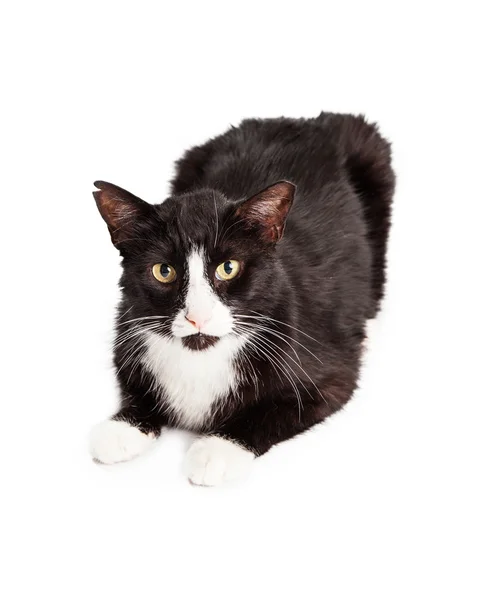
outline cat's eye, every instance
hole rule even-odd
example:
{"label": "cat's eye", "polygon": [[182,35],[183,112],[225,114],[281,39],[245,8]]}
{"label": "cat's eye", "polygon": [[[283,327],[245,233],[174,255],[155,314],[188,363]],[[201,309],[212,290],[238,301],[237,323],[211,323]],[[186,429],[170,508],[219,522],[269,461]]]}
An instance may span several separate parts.
{"label": "cat's eye", "polygon": [[237,276],[240,270],[240,263],[235,260],[229,260],[220,264],[217,268],[215,274],[216,278],[223,281],[227,281],[232,279]]}
{"label": "cat's eye", "polygon": [[159,281],[163,283],[171,283],[176,280],[177,275],[175,270],[172,266],[165,263],[155,264],[152,268],[153,276]]}

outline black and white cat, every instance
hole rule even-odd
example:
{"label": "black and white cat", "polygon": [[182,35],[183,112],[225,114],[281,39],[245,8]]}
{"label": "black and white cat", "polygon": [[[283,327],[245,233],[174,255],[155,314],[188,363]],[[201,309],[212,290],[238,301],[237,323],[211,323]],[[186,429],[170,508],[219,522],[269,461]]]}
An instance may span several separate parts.
{"label": "black and white cat", "polygon": [[200,146],[189,150],[178,163],[171,196],[159,205],[151,205],[110,183],[96,182],[95,202],[123,259],[122,298],[118,311],[114,357],[121,394],[121,407],[116,415],[95,427],[90,438],[92,456],[106,464],[132,459],[149,447],[165,426],[184,428],[201,434],[186,453],[185,472],[192,483],[213,486],[245,474],[255,459],[274,445],[308,429],[342,407],[356,388],[366,321],[377,313],[385,281],[385,254],[394,184],[389,145],[362,117],[324,113],[313,119],[248,120]]}

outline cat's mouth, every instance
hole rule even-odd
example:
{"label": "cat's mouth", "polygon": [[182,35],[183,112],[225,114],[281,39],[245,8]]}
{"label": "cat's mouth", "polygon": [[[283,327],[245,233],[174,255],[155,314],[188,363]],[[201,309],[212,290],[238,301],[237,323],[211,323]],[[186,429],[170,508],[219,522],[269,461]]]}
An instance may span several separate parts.
{"label": "cat's mouth", "polygon": [[191,350],[203,350],[212,346],[220,339],[219,337],[198,333],[198,334],[186,336],[181,338],[183,346]]}

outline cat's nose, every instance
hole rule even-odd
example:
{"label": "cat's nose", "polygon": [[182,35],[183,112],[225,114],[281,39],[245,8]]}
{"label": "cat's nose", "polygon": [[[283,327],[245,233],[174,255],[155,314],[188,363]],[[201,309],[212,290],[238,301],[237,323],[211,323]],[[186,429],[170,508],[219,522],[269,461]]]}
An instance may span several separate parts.
{"label": "cat's nose", "polygon": [[197,315],[191,314],[190,313],[185,317],[188,322],[189,322],[196,328],[197,328],[199,332],[204,326],[206,323],[207,319],[204,319]]}

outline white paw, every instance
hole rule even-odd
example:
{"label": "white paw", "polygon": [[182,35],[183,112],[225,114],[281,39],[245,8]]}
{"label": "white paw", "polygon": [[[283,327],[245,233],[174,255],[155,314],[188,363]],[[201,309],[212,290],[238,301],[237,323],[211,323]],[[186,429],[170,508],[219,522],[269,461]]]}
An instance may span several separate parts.
{"label": "white paw", "polygon": [[245,477],[249,472],[254,459],[254,454],[235,443],[224,438],[213,436],[201,438],[194,442],[186,454],[184,466],[184,471],[189,480],[196,485],[213,486],[236,479]]}
{"label": "white paw", "polygon": [[91,456],[105,465],[129,460],[139,455],[151,445],[155,438],[154,434],[145,434],[135,427],[123,421],[107,420],[100,423],[93,428],[90,434],[89,444]]}

